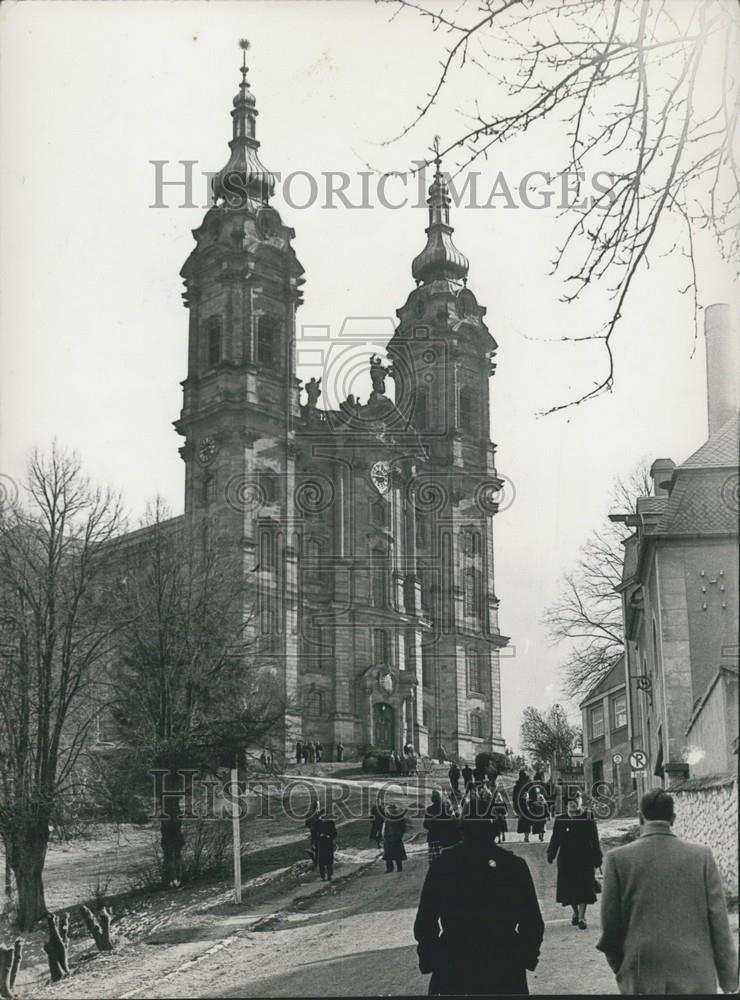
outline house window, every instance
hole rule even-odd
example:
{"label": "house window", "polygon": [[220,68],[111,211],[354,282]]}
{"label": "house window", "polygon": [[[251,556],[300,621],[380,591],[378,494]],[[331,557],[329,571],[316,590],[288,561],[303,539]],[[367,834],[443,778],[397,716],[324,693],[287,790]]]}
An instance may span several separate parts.
{"label": "house window", "polygon": [[460,390],[459,399],[459,406],[460,426],[463,431],[472,432],[475,430],[474,421],[474,404],[473,393],[470,388],[464,388]]}
{"label": "house window", "polygon": [[216,497],[216,478],[212,475],[207,475],[203,481],[203,501],[205,505],[212,503]]}
{"label": "house window", "polygon": [[611,702],[612,714],[612,728],[616,730],[627,725],[627,716],[626,693],[620,693],[613,697]]}
{"label": "house window", "polygon": [[473,738],[483,738],[483,724],[481,716],[475,712],[470,715],[470,733]]}
{"label": "house window", "polygon": [[276,365],[278,350],[278,324],[273,316],[262,316],[258,318],[257,341],[257,364],[266,367],[272,367]]}
{"label": "house window", "polygon": [[422,647],[422,686],[426,688],[431,688],[433,679],[432,658],[431,651],[424,647]]}
{"label": "house window", "polygon": [[305,700],[305,708],[308,715],[319,717],[323,715],[323,695],[321,691],[315,690],[310,690],[306,693]]}
{"label": "house window", "polygon": [[603,767],[603,761],[599,760],[592,761],[592,785],[603,783],[604,778]]}
{"label": "house window", "polygon": [[590,731],[591,739],[594,740],[604,737],[604,719],[603,706],[599,705],[592,708],[590,712]]}
{"label": "house window", "polygon": [[209,368],[215,367],[222,359],[222,339],[221,320],[217,317],[213,317],[208,321],[207,330],[207,359]]}
{"label": "house window", "polygon": [[372,599],[374,607],[386,607],[388,603],[388,568],[386,554],[382,548],[377,547],[372,550],[371,557]]}
{"label": "house window", "polygon": [[469,647],[466,651],[466,666],[468,691],[479,693],[483,692],[483,680],[482,676],[480,654],[478,650]]}

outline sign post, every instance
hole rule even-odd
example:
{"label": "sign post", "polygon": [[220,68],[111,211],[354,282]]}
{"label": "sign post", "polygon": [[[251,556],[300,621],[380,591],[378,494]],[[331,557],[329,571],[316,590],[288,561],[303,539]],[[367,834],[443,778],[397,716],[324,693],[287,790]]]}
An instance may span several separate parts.
{"label": "sign post", "polygon": [[233,848],[234,888],[234,902],[238,904],[242,903],[241,860],[240,825],[239,790],[238,779],[238,767],[231,769],[232,832]]}

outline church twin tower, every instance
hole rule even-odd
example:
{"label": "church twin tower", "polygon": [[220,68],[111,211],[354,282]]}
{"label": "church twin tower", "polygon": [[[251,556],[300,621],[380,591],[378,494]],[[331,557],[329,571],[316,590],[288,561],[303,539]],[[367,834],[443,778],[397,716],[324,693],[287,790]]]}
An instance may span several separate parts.
{"label": "church twin tower", "polygon": [[[449,755],[471,759],[481,750],[502,749],[499,650],[509,641],[499,633],[492,526],[500,489],[489,432],[489,381],[496,344],[483,320],[486,311],[467,287],[468,261],[454,246],[449,218],[450,196],[438,162],[429,194],[428,242],[411,267],[416,286],[397,313],[399,324],[387,347],[390,367],[373,355],[368,363],[372,391],[365,406],[350,396],[336,411],[319,408],[320,382],[306,383],[304,404],[296,371],[296,311],[302,302],[303,270],[292,247],[293,232],[269,203],[276,182],[258,159],[257,109],[243,64],[241,85],[233,104],[229,163],[212,179],[214,203],[193,235],[197,244],[182,269],[189,320],[188,369],[177,432],[185,438],[181,452],[186,467],[185,518],[207,543],[223,546],[238,558],[242,573],[251,666],[273,673],[288,706],[282,738],[287,750],[297,738],[320,740],[330,752],[338,741],[351,751],[398,749],[411,742],[420,753],[435,755],[441,744]],[[393,378],[394,399],[385,393],[387,378]]]}

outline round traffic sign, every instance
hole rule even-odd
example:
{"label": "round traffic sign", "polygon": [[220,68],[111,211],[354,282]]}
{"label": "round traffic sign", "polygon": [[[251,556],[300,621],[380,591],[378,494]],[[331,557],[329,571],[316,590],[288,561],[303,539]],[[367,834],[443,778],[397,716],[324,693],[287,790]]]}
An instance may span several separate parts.
{"label": "round traffic sign", "polygon": [[641,770],[645,769],[647,762],[647,756],[645,752],[641,750],[637,750],[630,753],[629,760],[630,765],[633,770]]}
{"label": "round traffic sign", "polygon": [[613,755],[613,762],[618,765],[623,763],[624,758],[622,754],[618,752]]}

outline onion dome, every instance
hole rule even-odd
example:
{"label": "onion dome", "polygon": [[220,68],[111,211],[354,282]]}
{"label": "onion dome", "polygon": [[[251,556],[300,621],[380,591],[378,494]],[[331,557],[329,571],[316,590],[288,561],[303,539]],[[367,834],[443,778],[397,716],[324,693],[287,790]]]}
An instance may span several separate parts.
{"label": "onion dome", "polygon": [[244,52],[241,70],[242,78],[238,93],[233,100],[232,118],[233,122],[233,137],[229,144],[231,155],[226,165],[213,177],[212,188],[215,201],[224,203],[230,208],[243,207],[250,203],[266,204],[275,191],[275,177],[262,165],[257,153],[260,143],[255,139],[257,110],[255,98],[250,89],[247,78],[246,51],[250,44],[245,40],[241,40],[240,45]]}
{"label": "onion dome", "polygon": [[449,207],[451,201],[447,185],[441,171],[441,162],[438,151],[435,160],[436,169],[433,182],[429,189],[429,225],[426,230],[427,243],[424,249],[412,262],[412,274],[417,283],[428,282],[438,279],[466,280],[469,268],[468,260],[453,244],[451,237],[454,230],[449,223]]}

